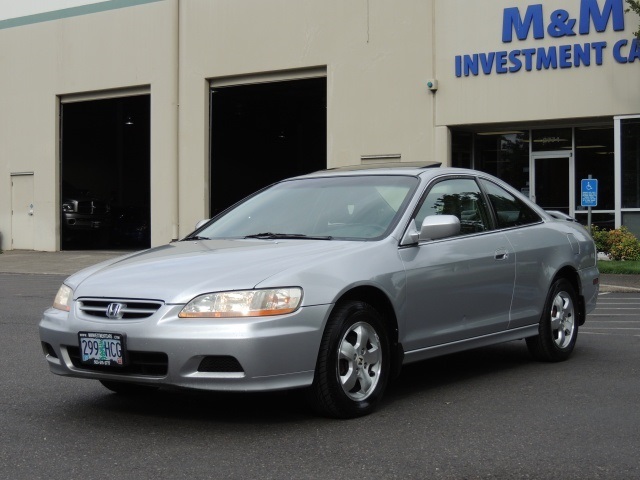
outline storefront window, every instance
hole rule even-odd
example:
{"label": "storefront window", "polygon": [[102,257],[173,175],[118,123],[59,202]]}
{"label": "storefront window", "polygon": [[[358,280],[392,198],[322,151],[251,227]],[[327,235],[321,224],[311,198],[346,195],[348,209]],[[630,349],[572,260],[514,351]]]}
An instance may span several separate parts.
{"label": "storefront window", "polygon": [[589,178],[589,175],[598,180],[598,195],[597,206],[593,210],[615,210],[614,153],[614,131],[613,126],[601,127],[576,127],[575,132],[575,203],[577,212],[587,208],[581,206],[581,180]]}
{"label": "storefront window", "polygon": [[640,238],[640,212],[622,212],[622,224],[632,233],[638,238]]}
{"label": "storefront window", "polygon": [[621,120],[621,158],[622,180],[622,208],[640,208],[640,118]]}
{"label": "storefront window", "polygon": [[532,135],[532,152],[539,152],[565,150],[570,151],[572,148],[572,132],[570,128],[556,129],[549,129],[533,130]]}
{"label": "storefront window", "polygon": [[[602,229],[611,230],[615,228],[615,213],[592,213],[591,223],[592,225]],[[576,212],[575,219],[580,223],[586,226],[588,223],[588,215],[586,211]]]}
{"label": "storefront window", "polygon": [[452,166],[460,168],[472,168],[473,146],[473,135],[471,132],[453,131],[451,136],[452,142]]}
{"label": "storefront window", "polygon": [[529,192],[529,155],[528,130],[518,132],[506,132],[499,134],[490,133],[486,134],[480,133],[475,136],[474,168],[489,173],[501,179],[528,196]]}

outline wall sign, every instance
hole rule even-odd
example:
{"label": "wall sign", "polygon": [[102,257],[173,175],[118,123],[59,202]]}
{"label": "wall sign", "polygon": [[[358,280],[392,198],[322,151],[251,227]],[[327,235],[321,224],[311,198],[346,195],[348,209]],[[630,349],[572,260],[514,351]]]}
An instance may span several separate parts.
{"label": "wall sign", "polygon": [[[542,3],[530,5],[525,8],[517,7],[505,8],[503,12],[502,43],[515,47],[505,50],[459,55],[455,56],[455,77],[515,73],[521,71],[543,70],[598,66],[603,64],[608,55],[620,64],[632,63],[640,59],[640,46],[637,39],[620,39],[612,45],[605,41],[586,41],[592,32],[603,32],[607,30],[625,31],[625,9],[624,0],[580,0],[576,2],[577,10],[573,13],[561,8],[548,13],[544,8]],[[542,41],[546,39],[566,38],[568,43],[561,45],[542,46],[535,48],[517,48],[517,43],[531,39]]]}

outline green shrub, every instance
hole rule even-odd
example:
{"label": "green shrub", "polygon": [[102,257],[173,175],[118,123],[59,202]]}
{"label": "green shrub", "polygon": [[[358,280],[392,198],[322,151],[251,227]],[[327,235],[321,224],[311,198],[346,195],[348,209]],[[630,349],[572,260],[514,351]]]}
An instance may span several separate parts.
{"label": "green shrub", "polygon": [[633,261],[640,260],[640,243],[636,237],[624,227],[619,227],[621,228],[609,232],[610,244],[610,249],[609,254],[613,260],[629,260]]}
{"label": "green shrub", "polygon": [[598,251],[608,254],[612,260],[619,261],[636,261],[640,260],[640,241],[624,226],[614,230],[609,231],[592,226],[592,234]]}
{"label": "green shrub", "polygon": [[598,227],[594,225],[591,228],[591,233],[596,245],[597,251],[609,254],[611,246],[610,241],[609,235],[610,231]]}

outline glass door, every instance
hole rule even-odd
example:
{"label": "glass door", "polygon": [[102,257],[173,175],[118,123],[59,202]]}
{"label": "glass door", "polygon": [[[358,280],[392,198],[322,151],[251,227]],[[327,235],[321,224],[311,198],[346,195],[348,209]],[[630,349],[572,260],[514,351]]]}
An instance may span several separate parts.
{"label": "glass door", "polygon": [[567,154],[555,156],[546,156],[533,157],[533,188],[532,199],[541,207],[546,210],[557,210],[570,215],[570,201],[571,197],[570,192],[570,158]]}

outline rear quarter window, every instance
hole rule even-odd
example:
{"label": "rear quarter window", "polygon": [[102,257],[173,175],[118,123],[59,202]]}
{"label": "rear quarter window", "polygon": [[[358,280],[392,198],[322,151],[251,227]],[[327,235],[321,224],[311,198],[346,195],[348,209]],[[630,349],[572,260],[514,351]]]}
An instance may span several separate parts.
{"label": "rear quarter window", "polygon": [[480,181],[488,197],[495,214],[498,228],[509,228],[537,223],[541,221],[539,215],[526,204],[506,190],[499,186],[482,178]]}

